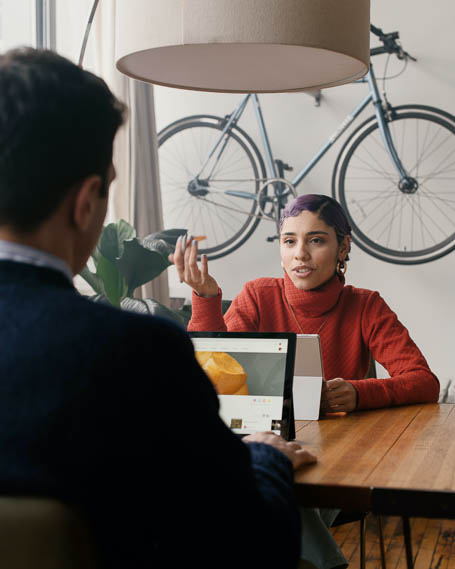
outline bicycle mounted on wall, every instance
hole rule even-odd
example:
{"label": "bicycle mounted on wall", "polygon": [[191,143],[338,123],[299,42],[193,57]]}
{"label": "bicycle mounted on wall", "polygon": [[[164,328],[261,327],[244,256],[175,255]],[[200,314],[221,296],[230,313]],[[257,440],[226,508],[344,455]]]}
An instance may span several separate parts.
{"label": "bicycle mounted on wall", "polygon": [[[285,172],[293,170],[281,160],[274,159],[257,94],[246,94],[232,113],[224,117],[197,115],[182,118],[165,127],[158,135],[163,214],[165,226],[186,226],[192,235],[202,234],[207,238],[200,243],[200,254],[206,253],[209,259],[219,258],[233,252],[248,239],[263,219],[274,221],[278,233],[280,215],[288,200],[298,194],[295,190],[312,169],[371,102],[375,113],[359,125],[344,143],[336,159],[332,175],[332,193],[345,209],[353,231],[352,240],[363,250],[379,259],[396,264],[418,264],[438,259],[455,249],[455,195],[451,186],[455,164],[455,117],[446,111],[426,105],[407,104],[394,107],[388,102],[385,92],[380,95],[372,65],[368,74],[358,82],[368,84],[368,94],[344,120],[310,161],[292,180],[285,179]],[[387,53],[405,61],[414,60],[399,44],[399,32],[384,33],[371,24],[371,31],[383,44],[370,50],[371,56]],[[251,136],[237,125],[249,101],[253,104],[265,154],[265,161]],[[279,235],[273,235],[266,240],[273,241]],[[315,95],[318,104],[320,94]]]}

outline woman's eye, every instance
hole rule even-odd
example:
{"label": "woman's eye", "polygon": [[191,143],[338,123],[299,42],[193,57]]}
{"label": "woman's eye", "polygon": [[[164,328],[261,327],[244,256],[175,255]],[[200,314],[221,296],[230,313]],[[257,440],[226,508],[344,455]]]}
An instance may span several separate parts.
{"label": "woman's eye", "polygon": [[318,237],[316,237],[311,239],[311,243],[317,244],[321,244],[324,243],[323,239]]}

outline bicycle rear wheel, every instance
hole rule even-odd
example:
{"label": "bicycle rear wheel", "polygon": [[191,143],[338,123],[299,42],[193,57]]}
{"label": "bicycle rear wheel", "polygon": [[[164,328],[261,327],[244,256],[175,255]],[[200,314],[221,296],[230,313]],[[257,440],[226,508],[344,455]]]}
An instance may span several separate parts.
{"label": "bicycle rear wheel", "polygon": [[[257,194],[266,176],[264,162],[254,142],[243,130],[236,126],[230,128],[210,159],[209,156],[221,136],[227,119],[208,115],[197,115],[184,118],[168,126],[158,134],[160,179],[164,226],[168,228],[181,227],[188,229],[188,234],[206,236],[199,244],[199,254],[207,254],[209,259],[219,258],[234,251],[249,238],[259,223],[261,216],[257,201]],[[226,192],[237,192],[236,196]]]}
{"label": "bicycle rear wheel", "polygon": [[455,249],[455,124],[440,113],[402,110],[394,113],[388,125],[397,151],[404,168],[415,182],[413,188],[400,189],[400,179],[384,146],[377,122],[369,119],[354,132],[344,146],[337,160],[337,165],[341,164],[339,171],[334,171],[332,191],[345,210],[353,230],[352,240],[362,249],[377,258],[391,263],[407,265],[430,262],[447,254]]}

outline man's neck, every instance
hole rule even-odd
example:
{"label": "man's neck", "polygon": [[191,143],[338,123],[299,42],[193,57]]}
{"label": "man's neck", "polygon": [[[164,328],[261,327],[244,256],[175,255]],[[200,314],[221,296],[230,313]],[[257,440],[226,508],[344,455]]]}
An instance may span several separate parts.
{"label": "man's neck", "polygon": [[0,226],[0,240],[18,244],[23,246],[30,247],[51,255],[63,261],[70,269],[74,275],[72,259],[72,250],[70,240],[64,231],[60,232],[55,227],[51,227],[46,223],[41,226],[35,231],[26,233],[15,230],[7,226]]}

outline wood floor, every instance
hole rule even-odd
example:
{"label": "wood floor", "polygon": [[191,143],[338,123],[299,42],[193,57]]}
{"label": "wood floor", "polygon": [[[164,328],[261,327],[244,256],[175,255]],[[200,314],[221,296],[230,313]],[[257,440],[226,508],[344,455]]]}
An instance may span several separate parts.
{"label": "wood floor", "polygon": [[[455,520],[434,520],[417,518],[411,520],[411,528],[415,569],[455,569]],[[383,518],[383,525],[384,541],[386,552],[386,563],[387,569],[406,569],[406,561],[402,528],[401,518],[391,517]],[[360,533],[359,522],[335,527],[331,531],[349,562],[349,569],[356,569],[360,567]],[[376,520],[375,516],[368,516],[367,521],[366,550],[367,554],[366,569],[381,569],[380,550]]]}

